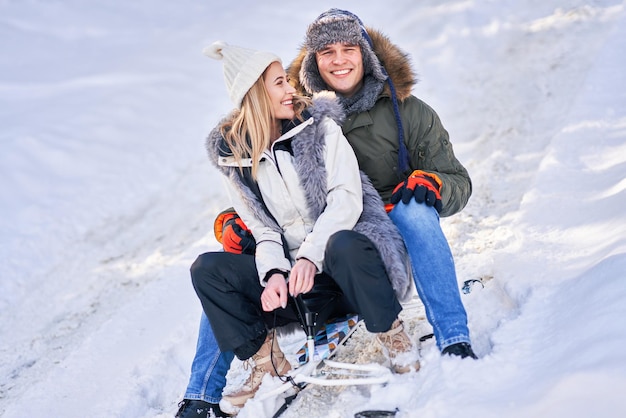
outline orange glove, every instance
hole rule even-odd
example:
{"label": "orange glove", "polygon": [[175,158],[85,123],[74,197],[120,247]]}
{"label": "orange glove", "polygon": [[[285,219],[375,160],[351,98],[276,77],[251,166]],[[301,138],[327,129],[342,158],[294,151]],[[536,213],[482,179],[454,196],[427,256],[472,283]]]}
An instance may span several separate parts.
{"label": "orange glove", "polygon": [[392,194],[391,199],[391,203],[395,205],[401,200],[405,205],[414,197],[417,203],[424,203],[435,208],[437,212],[441,212],[442,208],[441,194],[440,194],[442,183],[437,175],[419,170],[415,170],[405,181],[397,185]]}
{"label": "orange glove", "polygon": [[254,255],[256,246],[254,238],[252,234],[232,207],[221,212],[216,218],[214,224],[214,233],[217,240],[223,245],[224,251],[239,254],[247,254]]}

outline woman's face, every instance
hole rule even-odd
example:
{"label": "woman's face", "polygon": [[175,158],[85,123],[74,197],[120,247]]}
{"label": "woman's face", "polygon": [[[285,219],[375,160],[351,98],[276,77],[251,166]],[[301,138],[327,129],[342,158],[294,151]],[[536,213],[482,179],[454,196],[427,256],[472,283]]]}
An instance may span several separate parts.
{"label": "woman's face", "polygon": [[265,87],[269,95],[276,119],[294,119],[295,115],[292,102],[293,96],[296,90],[289,84],[287,76],[282,64],[278,62],[274,62],[266,69],[264,76],[264,81]]}

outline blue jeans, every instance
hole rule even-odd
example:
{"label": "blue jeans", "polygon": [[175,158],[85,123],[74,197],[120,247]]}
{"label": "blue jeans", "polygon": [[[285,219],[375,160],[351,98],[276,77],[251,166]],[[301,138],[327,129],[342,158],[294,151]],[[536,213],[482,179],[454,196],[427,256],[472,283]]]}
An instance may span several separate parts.
{"label": "blue jeans", "polygon": [[417,203],[412,199],[408,204],[398,203],[389,215],[403,237],[410,258],[413,271],[413,276],[418,294],[425,307],[427,319],[432,326],[438,347],[442,350],[450,345],[461,342],[470,343],[469,331],[467,325],[467,315],[461,300],[455,269],[454,262],[448,242],[441,228],[437,211],[433,208],[422,203]]}
{"label": "blue jeans", "polygon": [[218,346],[208,319],[203,312],[201,319],[195,356],[191,368],[191,374],[187,389],[184,396],[185,399],[202,400],[211,403],[218,403],[222,397],[222,392],[226,384],[226,374],[235,355],[231,352],[222,353]]}

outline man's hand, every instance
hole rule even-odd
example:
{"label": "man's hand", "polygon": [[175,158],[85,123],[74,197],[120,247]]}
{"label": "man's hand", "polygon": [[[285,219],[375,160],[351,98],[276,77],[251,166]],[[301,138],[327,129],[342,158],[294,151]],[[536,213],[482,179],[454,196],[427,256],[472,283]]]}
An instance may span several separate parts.
{"label": "man's hand", "polygon": [[441,212],[442,208],[441,194],[440,194],[442,183],[437,175],[419,170],[415,170],[405,181],[397,185],[392,194],[391,199],[391,203],[395,205],[400,201],[406,204],[414,197],[417,203],[424,203],[435,208],[437,212]]}
{"label": "man's hand", "polygon": [[317,269],[314,263],[305,258],[301,258],[296,261],[290,273],[289,280],[289,293],[294,297],[301,293],[306,293],[311,290],[314,284],[314,279],[317,272]]}
{"label": "man's hand", "polygon": [[214,233],[217,240],[223,245],[224,251],[232,253],[254,255],[256,246],[254,238],[249,230],[233,208],[229,208],[218,214],[214,223]]}
{"label": "man's hand", "polygon": [[280,307],[284,309],[287,305],[288,292],[287,285],[285,278],[282,273],[274,273],[268,280],[265,288],[261,295],[261,299],[262,309],[267,312],[270,312]]}

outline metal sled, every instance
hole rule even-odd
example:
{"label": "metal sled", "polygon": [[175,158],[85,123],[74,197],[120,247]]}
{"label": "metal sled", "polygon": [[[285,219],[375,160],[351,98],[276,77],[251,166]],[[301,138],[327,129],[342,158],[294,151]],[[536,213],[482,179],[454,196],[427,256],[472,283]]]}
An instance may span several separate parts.
{"label": "metal sled", "polygon": [[[327,386],[360,385],[383,384],[389,381],[392,375],[389,369],[376,363],[364,364],[353,364],[324,359],[315,358],[315,336],[324,324],[336,311],[337,303],[342,296],[342,292],[333,280],[317,280],[314,288],[305,294],[301,294],[291,299],[290,303],[294,309],[307,336],[307,359],[306,363],[288,373],[288,381],[270,391],[258,394],[254,399],[262,400],[279,395],[293,388],[298,391],[308,384]],[[351,336],[347,334],[339,344],[340,346]]]}

